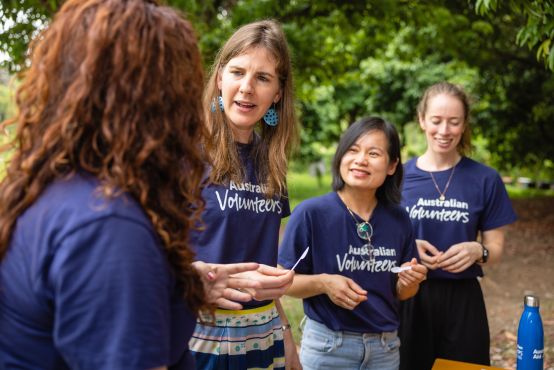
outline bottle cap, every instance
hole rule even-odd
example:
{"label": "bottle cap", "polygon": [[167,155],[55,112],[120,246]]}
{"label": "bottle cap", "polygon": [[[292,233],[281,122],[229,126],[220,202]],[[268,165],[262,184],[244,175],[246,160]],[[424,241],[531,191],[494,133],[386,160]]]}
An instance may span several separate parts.
{"label": "bottle cap", "polygon": [[530,295],[526,295],[524,299],[524,304],[529,307],[539,307],[539,298],[536,296]]}

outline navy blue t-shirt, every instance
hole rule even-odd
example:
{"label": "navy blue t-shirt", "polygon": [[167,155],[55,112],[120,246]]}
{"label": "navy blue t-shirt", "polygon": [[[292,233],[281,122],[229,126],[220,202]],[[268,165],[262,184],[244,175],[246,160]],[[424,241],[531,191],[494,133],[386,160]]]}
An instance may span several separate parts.
{"label": "navy blue t-shirt", "polygon": [[[209,184],[203,189],[202,194],[206,204],[202,218],[204,229],[192,235],[191,240],[196,250],[196,259],[204,262],[219,263],[256,262],[276,267],[279,232],[281,219],[290,215],[289,203],[286,196],[269,198],[264,195],[265,186],[258,182],[252,153],[253,145],[236,143],[245,173],[245,180],[239,184],[232,181],[228,185]],[[242,305],[246,307],[256,307],[269,303],[252,301]]]}
{"label": "navy blue t-shirt", "polygon": [[[475,241],[479,231],[491,230],[514,222],[516,217],[504,185],[497,171],[464,156],[457,164],[446,194],[446,200],[441,202],[429,172],[419,169],[416,165],[417,159],[412,159],[404,165],[405,174],[402,194],[403,198],[402,203],[409,215],[415,232],[416,239],[422,239],[428,241],[440,251],[445,251],[455,244],[468,241]],[[447,278],[454,279],[473,278],[483,275],[481,266],[476,263],[461,273],[451,273],[440,269],[428,271],[428,278]],[[432,172],[440,189],[444,189],[453,169]]]}
{"label": "navy blue t-shirt", "polygon": [[195,317],[186,307],[181,291],[177,287],[168,262],[152,226],[139,205],[132,198],[122,195],[109,201],[98,192],[99,182],[91,176],[75,175],[69,179],[54,181],[17,220],[8,252],[0,267],[0,368],[53,369],[143,369],[171,365],[179,369],[189,369],[194,366],[186,345],[195,326]]}
{"label": "navy blue t-shirt", "polygon": [[310,247],[307,257],[299,263],[295,270],[299,274],[338,274],[351,278],[364,289],[368,291],[368,300],[360,304],[352,311],[337,306],[324,294],[303,299],[305,314],[312,319],[324,324],[332,330],[371,333],[391,332],[398,329],[399,323],[398,313],[399,301],[396,295],[396,276],[389,269],[418,257],[410,221],[403,209],[397,206],[385,206],[379,203],[374,210],[370,220],[373,230],[372,243],[374,247],[375,263],[371,264],[360,254],[361,248],[367,242],[358,236],[355,221],[335,191],[325,195],[304,201],[295,208],[287,225],[279,251],[279,265],[290,269],[307,247]]}

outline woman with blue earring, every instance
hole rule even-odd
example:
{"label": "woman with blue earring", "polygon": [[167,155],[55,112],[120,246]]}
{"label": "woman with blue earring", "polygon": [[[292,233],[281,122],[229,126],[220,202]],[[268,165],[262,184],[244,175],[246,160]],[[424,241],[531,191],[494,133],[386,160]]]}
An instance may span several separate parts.
{"label": "woman with blue earring", "polygon": [[261,289],[247,289],[254,299],[244,304],[242,310],[217,309],[214,319],[199,320],[190,344],[198,369],[243,369],[252,368],[301,369],[289,325],[278,299],[292,283],[294,272],[276,268],[280,220],[290,214],[286,185],[288,155],[298,135],[293,100],[293,88],[290,57],[284,34],[278,22],[267,20],[245,25],[235,32],[218,53],[204,93],[204,103],[209,135],[203,144],[210,162],[206,177],[207,184],[202,193],[206,206],[202,219],[204,227],[190,238],[199,260],[219,264],[248,261],[259,262],[259,270],[233,275],[254,280],[260,283]]}

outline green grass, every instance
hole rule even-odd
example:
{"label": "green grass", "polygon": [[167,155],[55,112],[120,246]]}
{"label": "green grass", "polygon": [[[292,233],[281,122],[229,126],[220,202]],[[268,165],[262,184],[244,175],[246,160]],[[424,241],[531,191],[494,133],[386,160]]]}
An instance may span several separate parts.
{"label": "green grass", "polygon": [[302,335],[300,328],[300,323],[304,315],[304,313],[301,299],[299,299],[287,296],[282,296],[281,301],[284,310],[291,325],[291,328],[296,345],[299,345]]}
{"label": "green grass", "polygon": [[550,189],[546,190],[530,188],[526,189],[512,185],[507,185],[506,188],[511,199],[526,199],[530,198],[549,197],[554,197],[554,189]]}
{"label": "green grass", "polygon": [[322,195],[331,191],[331,177],[329,174],[322,177],[321,184],[319,187],[316,177],[310,175],[307,173],[293,172],[288,174],[288,188],[290,199],[291,209],[295,207],[297,204],[306,199]]}

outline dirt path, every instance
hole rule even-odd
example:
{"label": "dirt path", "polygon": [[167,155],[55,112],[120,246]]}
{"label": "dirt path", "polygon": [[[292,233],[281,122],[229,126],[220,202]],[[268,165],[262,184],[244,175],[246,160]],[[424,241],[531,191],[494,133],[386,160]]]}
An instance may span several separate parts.
{"label": "dirt path", "polygon": [[508,369],[515,369],[517,328],[523,307],[523,297],[527,294],[537,294],[540,299],[540,308],[545,334],[545,359],[544,368],[554,370],[554,198],[549,198],[528,200],[514,200],[514,206],[518,215],[518,221],[507,228],[505,249],[502,261],[496,265],[486,267],[485,272],[486,276],[481,280],[487,306],[491,336],[492,365]]}

